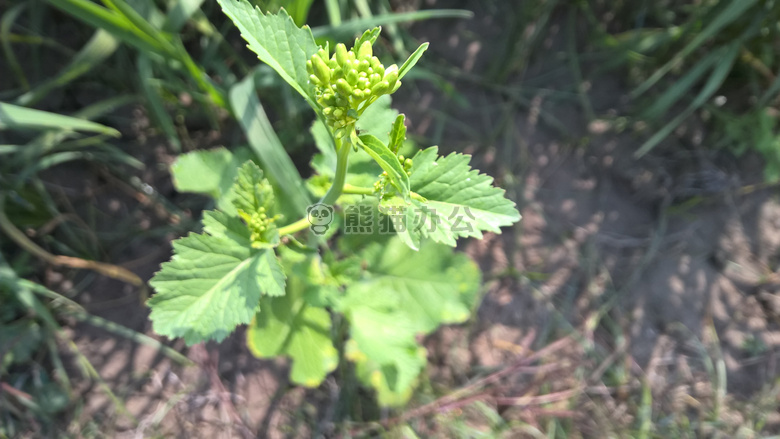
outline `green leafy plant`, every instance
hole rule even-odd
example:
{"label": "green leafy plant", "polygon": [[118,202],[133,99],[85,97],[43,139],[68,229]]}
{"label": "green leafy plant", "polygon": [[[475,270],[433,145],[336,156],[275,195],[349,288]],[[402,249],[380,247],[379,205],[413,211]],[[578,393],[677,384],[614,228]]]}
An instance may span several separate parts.
{"label": "green leafy plant", "polygon": [[154,330],[161,335],[183,338],[187,344],[224,339],[239,325],[248,324],[247,345],[260,358],[284,356],[292,358],[291,380],[305,386],[316,386],[344,360],[351,362],[358,380],[375,390],[382,406],[399,406],[407,401],[426,362],[426,354],[417,337],[432,332],[441,325],[466,321],[476,303],[481,275],[473,262],[452,250],[458,237],[481,237],[483,231],[497,232],[520,219],[519,213],[490,178],[469,167],[469,156],[455,153],[442,157],[434,146],[407,157],[405,118],[390,108],[388,96],[401,87],[401,81],[428,47],[424,43],[400,66],[385,66],[372,52],[381,28],[368,29],[349,50],[344,44],[317,46],[309,27],[298,28],[285,11],[266,15],[243,0],[218,0],[225,13],[231,18],[260,60],[270,66],[306,100],[318,116],[311,130],[320,152],[311,161],[317,173],[306,183],[310,193],[321,198],[303,211],[287,202],[289,188],[265,177],[275,170],[265,162],[262,167],[226,150],[198,151],[181,156],[172,170],[177,189],[212,196],[218,209],[203,213],[203,231],[173,241],[174,255],[149,282],[157,292],[149,301]]}

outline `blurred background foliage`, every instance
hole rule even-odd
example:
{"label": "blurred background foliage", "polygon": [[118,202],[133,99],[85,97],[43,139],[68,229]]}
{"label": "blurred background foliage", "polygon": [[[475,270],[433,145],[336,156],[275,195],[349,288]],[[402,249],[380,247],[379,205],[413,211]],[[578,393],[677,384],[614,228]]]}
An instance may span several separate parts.
{"label": "blurred background foliage", "polygon": [[[316,150],[308,129],[314,115],[269,68],[258,64],[233,26],[212,0],[0,0],[0,333],[0,437],[86,435],[91,427],[74,424],[83,405],[73,388],[72,379],[94,380],[122,412],[122,401],[102,379],[77,348],[67,327],[82,321],[158,349],[177,362],[188,363],[186,358],[146,336],[93,315],[77,302],[99,275],[117,279],[145,295],[144,283],[135,273],[104,261],[116,260],[140,239],[163,241],[194,228],[193,213],[204,208],[202,198],[172,198],[165,159],[186,151],[224,145],[232,150],[248,148],[278,185],[304,188],[302,178],[309,174],[308,160]],[[778,130],[780,83],[780,2],[772,0],[643,0],[581,1],[529,0],[508,7],[495,0],[485,3],[500,16],[501,36],[484,77],[469,78],[522,101],[524,97],[507,82],[522,73],[539,50],[552,22],[568,23],[572,38],[569,64],[577,106],[588,122],[605,120],[618,130],[633,128],[641,140],[633,155],[639,160],[664,142],[693,117],[709,127],[700,144],[736,155],[760,154],[767,182],[780,181],[780,140]],[[270,12],[284,6],[298,25],[309,24],[319,43],[345,41],[368,27],[383,25],[380,57],[404,59],[417,44],[407,30],[408,23],[440,18],[470,18],[469,2],[447,2],[463,9],[430,8],[416,1],[364,0],[256,0],[257,7]],[[601,61],[592,76],[617,75],[629,83],[628,104],[619,114],[595,114],[585,89],[579,63],[584,59]],[[462,106],[468,103],[452,84],[470,74],[424,62],[412,78],[429,82]],[[111,183],[128,198],[142,201],[118,218],[89,182]],[[484,405],[474,405],[473,412],[489,421],[495,438],[507,431],[508,424]],[[466,422],[444,420],[454,437],[474,437]],[[79,272],[72,282],[52,282],[51,266]],[[159,213],[151,222],[138,221],[141,210],[151,206]],[[166,139],[163,152],[151,146],[158,137]]]}

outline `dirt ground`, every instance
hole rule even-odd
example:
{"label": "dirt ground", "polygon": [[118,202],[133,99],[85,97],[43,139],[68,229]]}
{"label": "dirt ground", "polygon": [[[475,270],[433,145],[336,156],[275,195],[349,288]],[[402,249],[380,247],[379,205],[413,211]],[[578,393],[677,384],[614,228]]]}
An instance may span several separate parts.
{"label": "dirt ground", "polygon": [[[562,100],[556,91],[572,90],[573,79],[567,65],[562,27],[554,22],[540,52],[523,72],[497,87],[479,81],[497,57],[492,42],[504,31],[494,11],[469,2],[477,16],[469,21],[438,20],[412,26],[412,32],[420,41],[432,41],[426,60],[433,68],[460,67],[465,73],[453,80],[460,95],[449,95],[421,80],[396,99],[395,106],[408,115],[411,134],[437,139],[443,152],[462,151],[474,154],[475,166],[494,177],[521,209],[523,221],[502,233],[460,245],[485,271],[485,298],[471,324],[443,329],[428,339],[431,381],[441,388],[457,389],[470,383],[475,376],[498,370],[567,336],[573,342],[543,358],[548,370],[508,375],[501,388],[490,388],[479,394],[503,413],[534,422],[534,401],[511,399],[560,392],[580,403],[581,415],[560,408],[560,415],[577,419],[585,436],[598,434],[600,422],[630,425],[631,394],[648,385],[660,410],[692,411],[720,397],[728,408],[759,395],[777,376],[777,357],[780,352],[780,277],[776,273],[780,248],[780,208],[775,187],[761,187],[761,162],[753,156],[737,161],[702,144],[703,130],[694,121],[642,160],[631,158],[643,137],[630,127],[621,132],[608,116],[627,110],[626,86],[618,76],[587,77],[593,66],[582,65],[588,99],[600,121],[588,123],[575,93]],[[241,330],[223,343],[185,349],[178,341],[172,345],[188,354],[198,367],[180,367],[153,350],[85,324],[74,328],[78,346],[125,405],[123,414],[97,383],[83,389],[87,404],[80,411],[81,420],[92,420],[111,437],[306,437],[331,432],[332,407],[339,386],[332,376],[316,391],[289,386],[286,361],[259,361],[246,350]],[[153,336],[140,292],[114,281],[99,279],[77,300],[98,316]],[[138,239],[113,260],[147,280],[169,256],[171,234]],[[106,213],[145,212],[148,228],[168,220],[150,200],[129,192],[104,196]],[[164,146],[149,140],[149,170],[140,179],[173,201],[178,199],[160,163],[171,160]],[[726,423],[739,423],[741,414],[727,408],[720,413]],[[85,180],[72,189],[99,188],[111,182]],[[769,413],[769,429],[780,430],[780,415]],[[458,2],[434,5],[462,7]]]}

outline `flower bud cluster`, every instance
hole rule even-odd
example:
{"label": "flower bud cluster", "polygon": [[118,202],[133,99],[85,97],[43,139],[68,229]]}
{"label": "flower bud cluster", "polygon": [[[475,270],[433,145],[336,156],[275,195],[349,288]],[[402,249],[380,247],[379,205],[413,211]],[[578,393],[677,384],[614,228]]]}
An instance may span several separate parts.
{"label": "flower bud cluster", "polygon": [[[362,110],[382,95],[393,93],[402,84],[398,79],[398,67],[394,64],[385,68],[376,56],[373,56],[371,41],[364,41],[360,46],[347,50],[345,44],[339,43],[331,57],[327,47],[321,49],[307,61],[307,70],[310,75],[310,80],[315,87],[315,97],[322,110],[327,122],[336,132],[337,137],[346,134],[346,127],[355,123]],[[362,103],[367,104],[361,108]]]}
{"label": "flower bud cluster", "polygon": [[250,215],[240,210],[239,214],[246,223],[251,233],[250,238],[253,247],[262,247],[262,243],[266,243],[268,240],[266,234],[273,225],[273,223],[277,218],[276,216],[272,217],[268,216],[264,207],[259,207],[258,211],[253,213]]}
{"label": "flower bud cluster", "polygon": [[[386,188],[390,181],[389,177],[386,171],[385,171],[380,175],[380,179],[374,183],[374,193],[379,194],[380,198],[384,197]],[[399,155],[397,158],[408,176],[411,176],[411,169],[413,165],[413,160],[410,158],[406,158],[405,159],[403,155]]]}

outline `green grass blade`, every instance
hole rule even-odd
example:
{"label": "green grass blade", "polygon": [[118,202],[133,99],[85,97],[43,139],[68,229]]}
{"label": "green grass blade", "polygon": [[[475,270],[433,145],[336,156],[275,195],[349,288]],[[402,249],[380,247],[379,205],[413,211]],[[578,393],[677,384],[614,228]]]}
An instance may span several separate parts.
{"label": "green grass blade", "polygon": [[708,71],[719,61],[723,54],[720,50],[710,54],[700,61],[690,70],[683,77],[678,80],[659,97],[654,99],[655,101],[641,113],[641,118],[652,119],[656,119],[662,116],[691,89],[707,71]]}
{"label": "green grass blade", "polygon": [[299,173],[275,132],[256,94],[254,79],[254,75],[250,75],[231,88],[229,95],[232,109],[244,131],[251,147],[257,155],[267,176],[274,182],[284,195],[286,200],[298,214],[305,215],[306,209],[311,203],[303,181]]}
{"label": "green grass blade", "polygon": [[119,43],[111,34],[101,29],[99,29],[85,46],[72,58],[70,62],[58,75],[18,98],[16,104],[24,106],[32,105],[44,97],[53,90],[64,86],[86,73],[90,72],[94,68],[115,52]]}
{"label": "green grass blade", "polygon": [[331,26],[339,26],[342,22],[342,15],[339,4],[338,0],[325,0],[326,9]]}
{"label": "green grass blade", "polygon": [[30,87],[25,74],[20,65],[11,45],[10,36],[11,29],[14,23],[23,10],[30,3],[21,3],[9,9],[0,20],[0,41],[2,41],[2,46],[5,58],[14,75],[16,76],[17,80],[24,90],[29,90]]}
{"label": "green grass blade", "polygon": [[80,131],[95,132],[109,135],[119,137],[120,133],[115,129],[90,121],[43,111],[23,107],[0,102],[0,130],[9,129],[56,129],[70,131]]}
{"label": "green grass blade", "polygon": [[635,98],[642,94],[654,85],[685,58],[688,56],[722,29],[737,19],[748,9],[758,2],[758,0],[732,0],[732,2],[719,13],[699,34],[669,61],[656,71],[653,75],[631,92],[630,97]]}
{"label": "green grass blade", "polygon": [[47,0],[51,4],[59,9],[92,26],[107,31],[124,42],[140,50],[161,53],[165,53],[165,49],[156,39],[142,31],[129,20],[114,11],[107,9],[87,0]]}
{"label": "green grass blade", "polygon": [[123,0],[101,0],[107,7],[119,14],[141,32],[156,41],[163,53],[170,54],[174,54],[177,52],[168,36],[156,28],[127,3]]}
{"label": "green grass blade", "polygon": [[[18,147],[23,149],[22,153],[15,162],[21,165],[35,162],[43,155],[62,145],[66,139],[73,136],[73,131],[60,130],[58,131],[48,131],[36,137],[25,145]],[[105,99],[89,106],[73,114],[72,117],[82,119],[91,120],[111,112],[120,107],[137,101],[137,97],[126,95],[122,95],[116,97]]]}
{"label": "green grass blade", "polygon": [[293,19],[294,22],[300,27],[306,24],[306,22],[313,0],[297,0],[287,6],[287,10],[289,14]]}
{"label": "green grass blade", "polygon": [[700,92],[694,100],[682,113],[677,116],[643,144],[634,154],[634,158],[639,158],[645,155],[676,129],[683,121],[699,108],[718,90],[729,73],[739,52],[741,41],[737,40],[729,46],[724,47],[722,51],[718,51],[720,62],[714,70]]}
{"label": "green grass blade", "polygon": [[351,20],[335,26],[334,25],[317,27],[312,29],[313,37],[318,38],[328,37],[338,40],[346,40],[368,29],[378,26],[413,21],[448,18],[458,18],[469,19],[473,17],[473,12],[465,10],[447,9],[441,9],[439,10],[430,10],[393,14],[384,14],[366,18]]}
{"label": "green grass blade", "polygon": [[151,82],[154,77],[154,73],[151,62],[148,56],[144,54],[139,54],[137,64],[139,82],[145,98],[147,102],[147,107],[154,119],[177,152],[181,150],[181,144],[172,118],[166,110],[163,102],[156,88]]}

